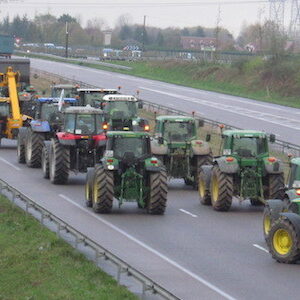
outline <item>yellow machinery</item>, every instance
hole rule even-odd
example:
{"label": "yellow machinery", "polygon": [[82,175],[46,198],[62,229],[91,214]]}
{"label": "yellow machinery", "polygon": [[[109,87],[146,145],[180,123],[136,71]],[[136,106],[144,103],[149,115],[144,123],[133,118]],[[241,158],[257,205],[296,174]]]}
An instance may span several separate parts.
{"label": "yellow machinery", "polygon": [[0,87],[2,91],[0,99],[0,139],[3,138],[13,139],[17,136],[19,128],[23,126],[23,123],[32,118],[28,116],[21,114],[19,99],[18,96],[18,79],[20,74],[17,72],[13,72],[12,67],[8,67],[6,73],[0,73]]}

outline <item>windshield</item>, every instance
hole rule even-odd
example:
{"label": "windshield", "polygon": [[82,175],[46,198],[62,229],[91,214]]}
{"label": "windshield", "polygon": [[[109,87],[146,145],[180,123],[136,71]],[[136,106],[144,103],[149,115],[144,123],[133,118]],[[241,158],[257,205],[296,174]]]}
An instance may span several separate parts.
{"label": "windshield", "polygon": [[9,104],[5,102],[0,102],[0,117],[8,117],[10,112],[9,111]]}
{"label": "windshield", "polygon": [[83,93],[82,93],[80,97],[81,97],[82,105],[84,105],[84,106],[89,104],[90,105],[93,107],[100,107],[103,98],[106,93],[102,92],[85,92]]}
{"label": "windshield", "polygon": [[142,137],[140,138],[133,138],[122,137],[118,138],[115,138],[113,142],[114,157],[119,158],[123,158],[124,154],[127,152],[133,152],[136,158],[140,158],[140,157],[148,155],[149,153],[147,145],[148,145],[148,139]]}
{"label": "windshield", "polygon": [[54,105],[50,103],[43,103],[41,107],[41,112],[40,119],[49,121],[51,123],[56,121],[60,121],[62,120],[62,116],[58,109],[58,105]]}
{"label": "windshield", "polygon": [[66,114],[65,117],[65,131],[70,133],[84,135],[99,134],[103,132],[102,123],[103,125],[103,115],[89,114]]}
{"label": "windshield", "polygon": [[63,97],[66,98],[75,98],[78,93],[76,88],[63,88],[65,89],[59,88],[53,88],[52,91],[52,97],[57,98],[61,97],[62,90],[64,90],[64,94]]}
{"label": "windshield", "polygon": [[251,137],[243,137],[239,138],[234,138],[233,141],[233,146],[232,150],[233,154],[236,154],[243,157],[254,157],[260,154],[266,153],[267,151],[265,144],[266,146],[266,140],[265,138]]}
{"label": "windshield", "polygon": [[183,142],[193,137],[194,133],[193,129],[194,127],[194,123],[190,122],[170,122],[168,121],[164,123],[164,131],[163,135],[164,139],[169,140],[167,141]]}
{"label": "windshield", "polygon": [[129,119],[135,117],[137,114],[137,104],[136,102],[128,101],[115,101],[111,102],[107,102],[104,107],[104,111],[109,114],[112,119]]}

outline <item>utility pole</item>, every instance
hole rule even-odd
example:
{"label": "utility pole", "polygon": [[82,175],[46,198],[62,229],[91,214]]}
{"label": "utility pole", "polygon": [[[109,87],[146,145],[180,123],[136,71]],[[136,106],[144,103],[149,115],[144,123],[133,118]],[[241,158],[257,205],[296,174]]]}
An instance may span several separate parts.
{"label": "utility pole", "polygon": [[144,53],[145,49],[145,44],[146,28],[146,15],[144,15],[143,29],[142,38],[142,50]]}
{"label": "utility pole", "polygon": [[68,22],[66,22],[66,40],[65,53],[65,57],[68,58],[68,51],[69,45],[68,47],[69,41],[69,33],[68,26]]}

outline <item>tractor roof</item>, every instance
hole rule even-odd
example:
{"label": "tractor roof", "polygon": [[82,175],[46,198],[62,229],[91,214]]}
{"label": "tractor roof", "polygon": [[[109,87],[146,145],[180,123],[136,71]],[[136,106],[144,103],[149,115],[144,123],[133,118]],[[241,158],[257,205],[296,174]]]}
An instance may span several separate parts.
{"label": "tractor roof", "polygon": [[293,158],[291,161],[291,163],[295,165],[299,165],[300,167],[300,157],[296,157],[298,158]]}
{"label": "tractor roof", "polygon": [[56,85],[52,85],[51,88],[64,89],[75,89],[79,88],[79,85],[75,84],[76,85],[72,84],[54,84]]}
{"label": "tractor roof", "polygon": [[265,132],[252,130],[227,130],[223,132],[223,135],[226,136],[244,137],[255,137],[253,138],[259,137],[263,138],[267,137],[267,134]]}
{"label": "tractor roof", "polygon": [[100,93],[113,94],[117,94],[118,92],[118,90],[116,89],[109,89],[93,88],[81,88],[76,90],[80,93]]}
{"label": "tractor roof", "polygon": [[103,114],[104,112],[100,109],[92,107],[88,105],[86,106],[77,106],[69,107],[65,109],[64,113],[69,114]]}
{"label": "tractor roof", "polygon": [[161,115],[163,116],[158,116],[156,119],[159,121],[167,121],[178,122],[182,122],[193,121],[194,119],[193,117],[185,116],[177,116]]}
{"label": "tractor roof", "polygon": [[118,94],[120,95],[112,95],[114,96],[109,95],[105,95],[103,98],[103,100],[108,102],[112,101],[110,102],[117,101],[126,101],[137,102],[138,100],[137,98],[131,95],[124,95]]}
{"label": "tractor roof", "polygon": [[148,137],[150,137],[149,133],[145,132],[141,132],[123,131],[109,131],[108,133],[107,131],[107,136],[110,137],[119,136],[117,137],[131,138]]}
{"label": "tractor roof", "polygon": [[[54,103],[58,103],[60,99],[61,98],[36,98],[35,101],[39,102]],[[71,103],[76,103],[77,101],[77,99],[73,98],[63,98],[64,102]]]}

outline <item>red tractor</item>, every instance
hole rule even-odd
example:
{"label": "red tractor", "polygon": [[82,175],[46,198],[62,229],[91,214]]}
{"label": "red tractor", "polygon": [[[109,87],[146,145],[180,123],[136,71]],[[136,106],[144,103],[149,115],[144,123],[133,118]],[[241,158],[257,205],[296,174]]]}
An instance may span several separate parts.
{"label": "red tractor", "polygon": [[44,142],[42,153],[42,168],[44,178],[50,178],[51,182],[55,184],[63,184],[67,183],[70,171],[83,173],[87,172],[87,167],[92,167],[99,162],[103,155],[107,140],[106,133],[107,126],[104,114],[102,110],[87,106],[85,107],[69,107],[64,112],[64,124],[61,131],[55,133],[55,136],[49,141]]}

